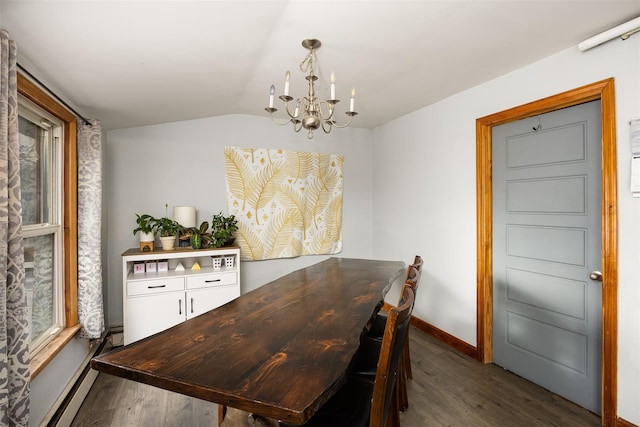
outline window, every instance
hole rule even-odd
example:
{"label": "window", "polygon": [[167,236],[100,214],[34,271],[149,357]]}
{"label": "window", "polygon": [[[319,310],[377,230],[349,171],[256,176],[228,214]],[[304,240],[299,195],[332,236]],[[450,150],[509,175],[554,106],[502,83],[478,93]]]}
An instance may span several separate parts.
{"label": "window", "polygon": [[24,234],[26,283],[31,319],[31,375],[33,379],[79,330],[77,307],[77,196],[76,117],[38,87],[19,73],[18,78],[19,103],[18,108],[19,119],[18,124],[20,153],[23,230]]}
{"label": "window", "polygon": [[18,111],[19,150],[25,266],[27,298],[30,315],[31,352],[34,353],[47,344],[64,326],[64,304],[62,236],[62,166],[60,160],[62,156],[63,127],[61,121],[20,95]]}

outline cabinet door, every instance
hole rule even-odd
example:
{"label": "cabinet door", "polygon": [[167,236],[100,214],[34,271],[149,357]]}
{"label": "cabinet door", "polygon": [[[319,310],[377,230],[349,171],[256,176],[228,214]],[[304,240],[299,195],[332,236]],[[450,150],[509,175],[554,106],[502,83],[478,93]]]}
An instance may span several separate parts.
{"label": "cabinet door", "polygon": [[185,296],[184,291],[176,292],[161,293],[152,295],[125,298],[125,314],[124,343],[125,345],[138,340],[162,331],[185,320],[186,313]]}
{"label": "cabinet door", "polygon": [[231,286],[220,286],[195,290],[191,290],[186,293],[187,297],[187,318],[189,319],[209,311],[222,305],[240,296],[239,287],[235,285]]}

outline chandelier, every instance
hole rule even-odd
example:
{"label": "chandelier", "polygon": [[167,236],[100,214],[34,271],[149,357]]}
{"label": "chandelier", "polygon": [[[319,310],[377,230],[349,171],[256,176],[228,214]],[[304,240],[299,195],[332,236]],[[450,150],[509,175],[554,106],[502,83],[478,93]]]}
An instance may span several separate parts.
{"label": "chandelier", "polygon": [[305,78],[308,82],[308,95],[293,102],[294,98],[289,95],[290,78],[291,74],[288,70],[285,75],[284,93],[278,97],[284,104],[284,108],[289,118],[279,122],[273,115],[278,109],[274,107],[275,85],[270,86],[269,107],[265,108],[273,122],[279,125],[285,125],[292,122],[294,131],[298,132],[303,128],[308,130],[307,138],[312,139],[314,131],[321,127],[325,133],[329,133],[334,127],[341,128],[349,126],[354,116],[358,114],[354,109],[355,105],[355,89],[352,89],[349,109],[346,113],[348,120],[343,124],[338,124],[334,119],[335,106],[339,101],[335,95],[335,79],[332,72],[330,87],[330,98],[324,101],[317,98],[315,93],[314,82],[319,78],[315,75],[316,67],[316,50],[320,48],[321,42],[316,39],[304,39],[301,45],[310,51],[300,64],[300,71],[308,74]]}

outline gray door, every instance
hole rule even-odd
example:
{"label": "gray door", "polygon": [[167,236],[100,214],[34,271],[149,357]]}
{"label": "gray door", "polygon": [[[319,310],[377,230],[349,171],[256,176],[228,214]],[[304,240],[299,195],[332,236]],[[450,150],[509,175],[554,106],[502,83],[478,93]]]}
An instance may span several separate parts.
{"label": "gray door", "polygon": [[601,270],[601,133],[600,100],[552,112],[536,117],[494,127],[492,135],[493,251],[493,362],[598,414],[601,406],[601,281],[590,279],[590,273]]}

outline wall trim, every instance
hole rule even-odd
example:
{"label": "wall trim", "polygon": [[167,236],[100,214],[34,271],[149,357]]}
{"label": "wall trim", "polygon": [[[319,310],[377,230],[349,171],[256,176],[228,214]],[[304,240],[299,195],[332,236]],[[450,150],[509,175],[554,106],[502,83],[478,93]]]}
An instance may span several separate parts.
{"label": "wall trim", "polygon": [[638,427],[638,426],[632,423],[621,418],[617,418],[616,426],[619,427]]}
{"label": "wall trim", "polygon": [[[419,318],[412,315],[410,322],[411,325],[418,329],[461,352],[477,360],[477,349],[470,344],[442,330]],[[385,302],[382,310],[387,311],[392,307],[389,303]]]}
{"label": "wall trim", "polygon": [[492,319],[493,315],[492,298],[492,184],[491,179],[492,127],[529,117],[599,99],[601,103],[602,141],[602,216],[601,220],[602,262],[603,279],[602,284],[602,398],[601,418],[603,426],[615,426],[617,422],[617,396],[618,284],[617,175],[615,97],[614,79],[610,78],[477,119],[476,126],[477,262],[477,338],[478,360],[484,363],[492,363]]}
{"label": "wall trim", "polygon": [[462,340],[428,323],[416,317],[412,317],[410,323],[412,325],[418,329],[430,335],[446,344],[463,353],[477,360],[477,348]]}
{"label": "wall trim", "polygon": [[95,342],[88,354],[68,384],[40,424],[41,427],[65,427],[71,424],[97,376],[99,372],[90,368],[90,363],[91,359],[102,352],[109,341],[112,335],[117,334],[122,328],[114,327],[104,332],[101,338]]}

